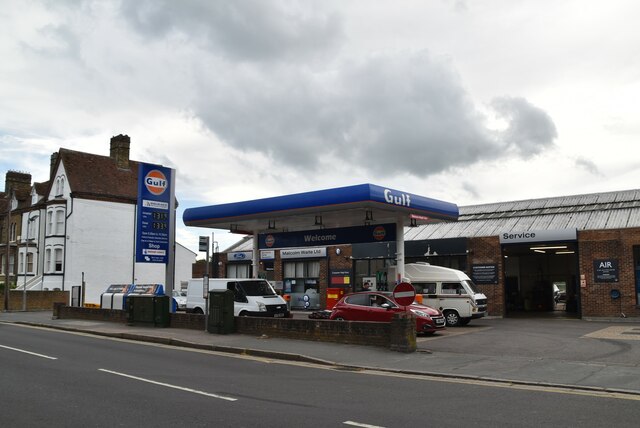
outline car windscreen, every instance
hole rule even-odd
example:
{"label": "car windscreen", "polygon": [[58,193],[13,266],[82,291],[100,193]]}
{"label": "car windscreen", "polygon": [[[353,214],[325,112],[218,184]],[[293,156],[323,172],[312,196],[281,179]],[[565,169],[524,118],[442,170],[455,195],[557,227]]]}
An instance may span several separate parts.
{"label": "car windscreen", "polygon": [[266,296],[275,295],[276,293],[267,281],[263,280],[254,280],[252,281],[240,281],[239,284],[246,296]]}

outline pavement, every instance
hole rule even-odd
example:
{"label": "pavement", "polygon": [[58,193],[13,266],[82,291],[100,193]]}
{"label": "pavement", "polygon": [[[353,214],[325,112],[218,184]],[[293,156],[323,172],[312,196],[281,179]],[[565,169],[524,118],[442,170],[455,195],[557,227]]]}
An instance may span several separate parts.
{"label": "pavement", "polygon": [[[197,330],[135,326],[111,322],[70,319],[53,319],[50,311],[32,312],[0,312],[0,322],[28,325],[185,347],[327,365],[350,370],[374,370],[460,380],[490,382],[513,385],[528,385],[590,391],[640,395],[640,320],[614,319],[603,321],[588,321],[561,317],[489,318],[474,320],[467,327],[449,328],[432,336],[417,336],[418,351],[414,353],[405,354],[378,347],[353,345],[237,334],[219,335]],[[294,317],[307,317],[309,313],[297,312]]]}

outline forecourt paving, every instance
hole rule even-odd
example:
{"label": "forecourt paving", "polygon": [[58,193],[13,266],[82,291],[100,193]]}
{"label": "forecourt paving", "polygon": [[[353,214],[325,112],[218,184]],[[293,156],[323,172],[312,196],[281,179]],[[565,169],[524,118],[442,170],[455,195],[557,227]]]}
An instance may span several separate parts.
{"label": "forecourt paving", "polygon": [[[516,318],[475,320],[466,327],[449,328],[430,337],[418,336],[418,352],[406,354],[375,347],[264,337],[237,334],[219,335],[196,330],[134,326],[110,322],[63,319],[53,319],[50,311],[36,312],[0,312],[0,322],[25,324],[144,341],[259,356],[268,358],[311,362],[355,369],[374,369],[412,374],[419,374],[475,380],[489,380],[514,384],[550,386],[575,389],[620,392],[640,395],[640,323],[628,320],[590,321],[572,319]],[[296,313],[295,317],[306,317],[307,313]]]}

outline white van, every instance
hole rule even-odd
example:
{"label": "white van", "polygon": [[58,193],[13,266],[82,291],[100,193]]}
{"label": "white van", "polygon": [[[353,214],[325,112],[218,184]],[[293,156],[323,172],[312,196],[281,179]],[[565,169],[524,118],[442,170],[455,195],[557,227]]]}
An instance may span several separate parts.
{"label": "white van", "polygon": [[[234,316],[285,317],[289,317],[289,311],[286,302],[281,296],[277,295],[270,283],[263,279],[239,278],[209,278],[209,290],[234,290]],[[203,296],[203,278],[188,280],[186,312],[205,314],[205,300]]]}
{"label": "white van", "polygon": [[[417,295],[421,294],[423,304],[439,309],[444,315],[448,326],[460,326],[468,324],[472,319],[486,316],[487,306],[487,299],[485,295],[477,291],[473,282],[464,272],[449,268],[431,265],[423,262],[405,264],[405,280],[409,282],[415,287]],[[396,278],[396,266],[390,266],[388,274],[389,278]]]}

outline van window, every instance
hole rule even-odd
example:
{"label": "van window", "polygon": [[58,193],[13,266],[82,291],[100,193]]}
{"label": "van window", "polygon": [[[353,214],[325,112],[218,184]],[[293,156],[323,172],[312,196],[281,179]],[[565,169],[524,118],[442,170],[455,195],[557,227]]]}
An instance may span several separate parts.
{"label": "van window", "polygon": [[244,292],[245,296],[268,296],[275,295],[275,292],[268,282],[264,280],[254,280],[252,281],[242,281],[238,282],[239,285]]}
{"label": "van window", "polygon": [[412,283],[415,289],[417,294],[436,294],[436,283]]}
{"label": "van window", "polygon": [[457,282],[454,283],[450,282],[443,282],[442,285],[442,294],[450,294],[454,295],[458,294],[467,294],[464,288],[461,283]]}

